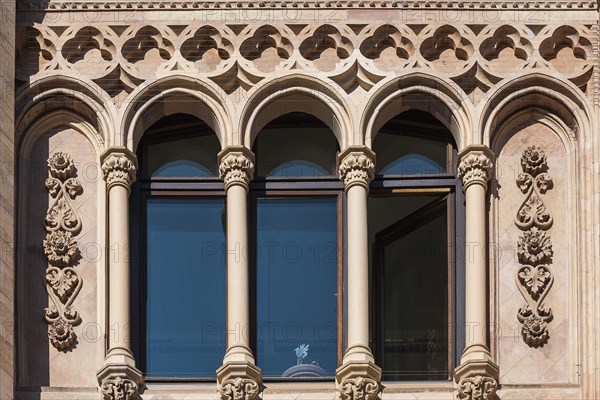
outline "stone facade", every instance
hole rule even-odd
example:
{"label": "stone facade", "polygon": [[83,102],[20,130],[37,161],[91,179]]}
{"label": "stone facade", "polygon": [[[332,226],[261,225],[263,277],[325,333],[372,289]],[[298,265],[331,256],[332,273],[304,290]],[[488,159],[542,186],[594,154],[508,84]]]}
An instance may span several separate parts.
{"label": "stone facade", "polygon": [[[2,1],[1,22],[0,179],[0,399],[35,399],[226,399],[405,399],[600,399],[599,278],[600,259],[599,148],[599,15],[597,2],[572,1],[506,2],[316,0],[267,2],[237,1],[60,1],[18,2],[15,22],[14,2]],[[339,142],[339,176],[345,183],[351,222],[348,277],[352,305],[345,334],[348,348],[334,382],[263,382],[248,343],[230,343],[216,382],[144,383],[130,347],[128,270],[128,229],[127,196],[135,174],[135,153],[144,131],[161,118],[178,112],[194,115],[213,129],[222,145],[219,160],[227,194],[228,220],[246,221],[245,201],[254,166],[252,144],[258,132],[274,118],[294,111],[312,114],[329,126]],[[365,217],[361,206],[367,195],[376,157],[371,149],[375,135],[389,119],[411,108],[428,112],[448,128],[456,141],[466,201],[466,275],[467,320],[464,354],[451,382],[383,382],[368,345],[367,283]],[[228,323],[247,323],[246,299],[247,285],[235,280],[236,292],[228,294]],[[48,223],[59,195],[76,216],[56,229]],[[49,159],[62,152],[73,160],[73,172],[49,172]],[[245,229],[230,224],[228,241],[247,243]],[[237,266],[247,273],[248,264]]]}

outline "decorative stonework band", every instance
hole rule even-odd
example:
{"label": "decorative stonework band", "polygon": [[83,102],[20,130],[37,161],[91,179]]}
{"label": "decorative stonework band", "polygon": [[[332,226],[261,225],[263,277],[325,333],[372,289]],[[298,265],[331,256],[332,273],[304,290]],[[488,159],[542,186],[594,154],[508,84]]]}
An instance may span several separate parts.
{"label": "decorative stonework band", "polygon": [[76,341],[76,335],[73,330],[73,326],[78,325],[81,321],[79,313],[71,307],[84,282],[75,269],[73,268],[81,256],[75,236],[81,231],[81,221],[72,203],[83,191],[81,184],[76,178],[76,169],[72,159],[68,153],[56,152],[48,160],[48,168],[50,176],[45,183],[46,188],[53,200],[47,212],[45,223],[47,234],[43,243],[44,253],[48,262],[45,274],[46,287],[51,303],[45,310],[45,319],[50,324],[48,332],[49,338],[53,346],[59,350],[65,350],[71,347]]}
{"label": "decorative stonework band", "polygon": [[339,155],[338,164],[338,172],[340,178],[344,183],[346,191],[355,185],[360,185],[364,187],[368,190],[369,184],[374,178],[375,166],[375,154],[366,147],[356,146],[356,147],[348,149]]}
{"label": "decorative stonework band", "polygon": [[224,180],[226,190],[233,185],[241,185],[248,189],[249,183],[252,180],[254,172],[254,157],[251,151],[243,147],[231,146],[218,155],[219,163],[219,168],[220,178]]}
{"label": "decorative stonework band", "polygon": [[135,382],[131,380],[126,378],[116,377],[117,378],[105,380],[102,384],[101,389],[103,397],[103,400],[133,400],[138,398],[138,386]]}
{"label": "decorative stonework band", "polygon": [[538,146],[530,146],[523,153],[521,159],[521,165],[523,172],[518,175],[516,183],[519,188],[526,196],[518,210],[514,221],[516,226],[524,232],[519,238],[517,244],[517,254],[518,260],[521,265],[516,276],[517,287],[526,301],[526,305],[518,310],[517,318],[522,325],[521,331],[525,343],[534,348],[542,346],[548,342],[549,338],[548,324],[553,317],[551,308],[546,307],[543,302],[552,286],[554,279],[549,267],[552,262],[553,250],[550,236],[546,231],[552,226],[553,220],[551,212],[547,209],[543,201],[543,195],[553,187],[552,179],[547,172],[548,168],[545,152]]}

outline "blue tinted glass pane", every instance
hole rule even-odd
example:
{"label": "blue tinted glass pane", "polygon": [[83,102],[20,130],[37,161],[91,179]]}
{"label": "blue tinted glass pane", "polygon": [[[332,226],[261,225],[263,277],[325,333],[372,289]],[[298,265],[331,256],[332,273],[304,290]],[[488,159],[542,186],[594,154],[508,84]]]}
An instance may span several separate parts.
{"label": "blue tinted glass pane", "polygon": [[373,145],[373,149],[377,155],[376,172],[379,175],[417,175],[438,174],[446,172],[447,154],[447,143],[443,141],[420,137],[402,135],[381,131],[376,135]]}
{"label": "blue tinted glass pane", "polygon": [[160,177],[218,177],[217,155],[220,150],[220,144],[217,137],[213,132],[205,135],[191,135],[187,137],[179,137],[150,144],[148,146],[147,161],[147,174],[151,176]]}
{"label": "blue tinted glass pane", "polygon": [[[258,362],[265,376],[334,376],[337,363],[337,209],[335,198],[272,198],[258,200],[257,219],[257,269],[258,278],[257,297],[258,305],[257,326]],[[308,345],[307,357],[303,355],[299,348],[303,345]]]}
{"label": "blue tinted glass pane", "polygon": [[214,377],[216,369],[222,364],[225,348],[224,336],[226,284],[224,249],[225,237],[223,223],[225,204],[223,199],[149,199],[147,206],[147,375],[166,377]]}
{"label": "blue tinted glass pane", "polygon": [[159,177],[194,177],[213,176],[212,172],[200,164],[187,160],[176,160],[178,161],[169,162],[163,165],[154,172],[152,176]]}

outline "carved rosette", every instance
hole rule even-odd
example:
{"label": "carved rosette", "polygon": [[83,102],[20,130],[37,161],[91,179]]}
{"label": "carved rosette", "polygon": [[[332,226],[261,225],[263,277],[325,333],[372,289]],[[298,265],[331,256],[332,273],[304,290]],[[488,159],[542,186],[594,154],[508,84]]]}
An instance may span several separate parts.
{"label": "carved rosette", "polygon": [[51,344],[59,350],[65,350],[71,347],[76,341],[76,335],[72,327],[81,322],[78,312],[71,307],[83,284],[82,279],[73,267],[80,257],[78,244],[74,237],[81,231],[81,221],[72,203],[83,191],[81,184],[76,178],[76,169],[72,159],[69,154],[62,152],[56,152],[48,160],[49,177],[44,184],[53,200],[46,214],[45,223],[47,234],[43,242],[44,253],[48,262],[45,274],[46,289],[51,302],[44,312],[46,321],[50,324],[48,334]]}
{"label": "carved rosette", "polygon": [[367,148],[355,147],[356,148],[351,147],[339,155],[338,160],[338,171],[340,178],[344,183],[346,191],[355,185],[360,185],[364,187],[368,190],[369,184],[374,178],[375,164],[375,156],[373,152]]}
{"label": "carved rosette", "polygon": [[339,387],[339,392],[341,400],[374,400],[377,398],[379,391],[379,384],[374,380],[369,378],[357,377],[359,378],[349,379],[342,381]]}
{"label": "carved rosette", "polygon": [[133,400],[138,398],[138,385],[132,380],[126,378],[118,377],[114,377],[116,378],[106,380],[102,383],[101,388],[103,400]]}
{"label": "carved rosette", "polygon": [[516,282],[519,290],[526,301],[526,305],[520,308],[517,314],[517,318],[522,325],[521,331],[525,343],[534,348],[542,346],[549,341],[549,332],[548,323],[553,319],[552,310],[546,307],[543,303],[553,283],[554,279],[549,267],[552,261],[553,252],[551,238],[546,232],[551,226],[553,222],[552,214],[546,207],[543,201],[542,195],[552,188],[553,182],[547,171],[547,158],[543,150],[536,146],[530,146],[523,153],[521,159],[521,165],[523,172],[518,175],[516,183],[519,188],[526,196],[518,210],[515,219],[516,226],[524,232],[519,238],[517,244],[517,254],[518,260],[521,265],[517,273]]}
{"label": "carved rosette", "polygon": [[250,181],[253,177],[254,169],[254,158],[252,153],[244,147],[233,147],[224,150],[219,156],[219,169],[220,177],[224,182],[226,190],[233,185],[241,185],[247,189]]}
{"label": "carved rosette", "polygon": [[252,379],[237,377],[221,382],[218,389],[222,400],[253,400],[258,397],[259,389],[259,384]]}
{"label": "carved rosette", "polygon": [[103,175],[106,182],[108,190],[115,185],[126,187],[129,191],[131,186],[135,181],[136,177],[137,167],[134,155],[128,151],[118,152],[117,150],[106,155],[103,160],[102,167]]}
{"label": "carved rosette", "polygon": [[458,168],[458,177],[462,180],[464,189],[465,190],[471,185],[476,183],[481,185],[485,188],[487,188],[487,184],[491,176],[493,165],[491,154],[486,154],[486,152],[479,150],[473,150],[475,151],[470,151],[462,156]]}
{"label": "carved rosette", "polygon": [[493,400],[497,389],[497,383],[495,379],[488,376],[475,375],[477,376],[461,379],[458,385],[458,398],[461,400]]}

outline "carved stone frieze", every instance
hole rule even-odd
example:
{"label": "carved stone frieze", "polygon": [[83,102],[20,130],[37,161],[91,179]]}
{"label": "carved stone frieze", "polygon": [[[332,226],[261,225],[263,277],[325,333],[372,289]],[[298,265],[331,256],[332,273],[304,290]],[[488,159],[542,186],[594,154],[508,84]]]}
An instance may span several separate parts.
{"label": "carved stone frieze", "polygon": [[458,382],[458,398],[461,400],[494,400],[495,395],[497,388],[497,383],[495,379],[488,376],[476,375],[478,376],[464,378]]}
{"label": "carved stone frieze", "polygon": [[247,189],[250,181],[253,177],[254,171],[254,158],[252,153],[244,147],[232,146],[222,151],[218,156],[219,164],[219,170],[220,176],[224,181],[226,189],[235,184],[242,185]]}
{"label": "carved stone frieze", "polygon": [[259,389],[259,384],[253,380],[247,378],[235,377],[221,382],[218,388],[222,400],[253,400],[258,397]]}
{"label": "carved stone frieze", "polygon": [[374,179],[375,165],[375,154],[367,148],[357,146],[349,148],[338,156],[338,171],[340,179],[344,182],[346,190],[355,185],[360,185],[368,189],[370,182]]}
{"label": "carved stone frieze", "polygon": [[359,377],[356,378],[344,380],[339,384],[339,392],[341,400],[375,400],[377,397],[380,390],[379,385],[376,381],[370,378]]}
{"label": "carved stone frieze", "polygon": [[138,387],[137,383],[130,379],[124,378],[118,376],[112,379],[108,379],[102,382],[101,389],[103,397],[103,400],[133,400],[138,399]]}
{"label": "carved stone frieze", "polygon": [[120,152],[117,151],[107,154],[102,163],[102,169],[105,181],[107,182],[108,189],[115,185],[125,186],[129,191],[131,184],[136,180],[136,175],[137,167],[134,156],[128,152]]}
{"label": "carved stone frieze", "polygon": [[526,196],[518,210],[514,221],[517,227],[524,231],[517,241],[517,257],[521,266],[517,272],[516,281],[518,289],[526,301],[526,305],[518,310],[517,319],[522,325],[522,335],[525,342],[532,347],[540,347],[547,343],[549,339],[548,323],[553,317],[551,309],[546,307],[543,302],[554,282],[554,278],[549,267],[552,262],[553,250],[550,236],[546,231],[552,226],[553,220],[552,215],[543,202],[542,195],[553,187],[552,179],[547,172],[548,168],[545,152],[539,147],[531,146],[524,150],[521,159],[521,167],[523,172],[519,174],[515,183]]}
{"label": "carved stone frieze", "polygon": [[48,262],[45,274],[46,289],[50,299],[50,305],[44,311],[46,321],[50,324],[48,333],[51,344],[59,350],[65,350],[71,347],[76,341],[76,336],[73,330],[73,326],[81,322],[77,311],[71,307],[83,284],[82,279],[73,267],[79,259],[80,255],[78,244],[74,237],[81,231],[81,221],[72,203],[83,191],[81,184],[76,178],[76,169],[72,159],[69,154],[62,152],[56,152],[48,160],[49,177],[46,181],[45,185],[50,195],[52,202],[47,212],[45,223],[47,234],[43,244],[44,253]]}
{"label": "carved stone frieze", "polygon": [[[593,93],[590,82],[594,65],[593,30],[587,25],[534,25],[522,23],[490,23],[475,29],[474,25],[433,23],[421,25],[373,23],[360,26],[336,22],[328,23],[309,21],[290,24],[283,21],[253,22],[236,25],[236,30],[226,23],[215,21],[188,21],[176,30],[170,24],[136,21],[122,27],[101,23],[80,23],[51,27],[36,22],[30,34],[36,38],[25,52],[39,52],[30,58],[39,60],[38,65],[28,64],[26,74],[43,76],[68,72],[83,76],[99,85],[116,102],[142,84],[170,74],[197,76],[214,82],[229,95],[239,91],[247,91],[286,72],[299,71],[329,79],[347,93],[360,89],[369,92],[380,80],[409,73],[413,67],[455,82],[465,92],[474,101],[493,86],[506,79],[511,79],[515,72],[543,72],[569,80],[591,97]],[[197,3],[184,6],[194,9],[211,8],[213,3]],[[128,7],[145,7],[128,2]],[[242,2],[231,5],[237,8]]]}
{"label": "carved stone frieze", "polygon": [[491,154],[486,154],[486,152],[479,150],[467,151],[463,156],[461,156],[458,168],[458,177],[462,180],[465,191],[471,184],[477,183],[486,188],[493,169],[493,164]]}

